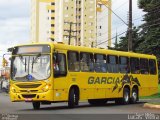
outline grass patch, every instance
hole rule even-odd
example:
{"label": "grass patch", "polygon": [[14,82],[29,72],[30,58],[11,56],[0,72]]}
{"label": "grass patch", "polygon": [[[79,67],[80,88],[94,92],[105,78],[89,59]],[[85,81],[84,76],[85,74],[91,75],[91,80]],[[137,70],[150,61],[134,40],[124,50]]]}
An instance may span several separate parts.
{"label": "grass patch", "polygon": [[160,105],[160,103],[153,103],[155,102],[149,104],[157,105]]}
{"label": "grass patch", "polygon": [[[158,93],[154,95],[148,96],[140,97],[140,99],[149,99],[160,98],[160,83],[158,86]],[[159,104],[160,104],[160,103],[159,102]]]}

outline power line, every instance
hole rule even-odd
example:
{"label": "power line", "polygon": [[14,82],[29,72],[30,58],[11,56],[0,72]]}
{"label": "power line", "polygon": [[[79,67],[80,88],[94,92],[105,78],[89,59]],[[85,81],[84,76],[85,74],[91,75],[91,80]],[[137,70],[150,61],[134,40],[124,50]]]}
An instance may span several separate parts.
{"label": "power line", "polygon": [[128,0],[115,9],[113,10],[115,11],[122,7],[123,6],[128,3]]}
{"label": "power line", "polygon": [[[141,19],[144,17],[145,17],[146,13],[145,15],[143,15],[140,17],[138,17],[132,20],[135,21]],[[154,11],[150,13],[147,13],[147,15],[148,15],[152,13],[152,14],[155,13],[157,14],[157,11]],[[160,11],[160,10],[158,10],[159,13]]]}
{"label": "power line", "polygon": [[[125,2],[115,9],[113,10],[115,11],[122,7],[123,6],[127,3],[129,2],[127,1]],[[100,18],[101,19],[108,16],[109,15],[106,15]],[[104,8],[102,11],[105,10]]]}
{"label": "power line", "polygon": [[153,26],[160,25],[160,23],[156,23],[158,24],[153,24],[146,26],[142,25],[144,26],[140,26],[143,28],[152,27]]}
{"label": "power line", "polygon": [[[156,19],[153,21],[146,23],[143,24],[139,27],[142,28],[148,27],[154,25],[152,26],[156,25],[159,25],[159,23],[158,24],[156,23],[155,25],[155,21],[156,22],[160,22],[160,18]],[[152,23],[153,23],[153,24],[152,25]],[[149,25],[148,26],[148,24],[149,24]]]}
{"label": "power line", "polygon": [[[111,40],[117,37],[122,35],[128,31],[124,31],[126,32],[123,32],[113,37],[112,38],[102,42],[96,45],[95,47],[97,47],[97,46],[107,42],[110,40]],[[104,39],[103,38],[103,40],[104,40]]]}
{"label": "power line", "polygon": [[[122,35],[128,31],[125,31],[115,36],[110,39],[107,40],[100,43],[95,46],[96,47],[104,43],[108,42],[108,41],[113,39],[117,37]],[[158,24],[147,25],[149,26],[143,26],[143,28],[150,27],[157,25],[160,25],[160,23],[156,23]],[[104,38],[103,40],[105,40]]]}
{"label": "power line", "polygon": [[[104,18],[109,16],[107,15],[109,14],[105,15],[98,19],[100,21]],[[107,9],[106,7],[105,9]],[[103,10],[104,10],[104,9],[103,8]]]}
{"label": "power line", "polygon": [[70,27],[68,31],[68,28],[67,30],[63,30],[69,33],[69,35],[63,35],[69,38],[68,43],[69,46],[71,42],[71,38],[74,37],[76,38],[78,36],[72,36],[72,32],[76,32],[78,31],[73,31],[72,28],[73,24],[77,24],[78,23],[69,22],[65,22],[63,23],[69,24]]}
{"label": "power line", "polygon": [[143,18],[143,15],[142,17],[138,17],[132,20],[135,21]]}
{"label": "power line", "polygon": [[120,19],[124,24],[128,26],[128,25],[120,16],[115,13],[112,9],[105,5],[108,9]]}
{"label": "power line", "polygon": [[115,1],[111,3],[114,4],[119,0],[114,0]]}
{"label": "power line", "polygon": [[[96,37],[100,37],[108,33],[108,31],[107,31],[103,33],[100,34],[102,35],[99,35]],[[111,30],[114,31],[118,28],[116,27],[114,27],[114,29]],[[121,26],[117,26],[121,28],[121,27],[125,25],[119,25]]]}
{"label": "power line", "polygon": [[[156,23],[158,24],[153,24],[146,26],[142,26],[142,28],[144,28],[151,27],[156,25],[160,25],[160,23]],[[128,31],[125,31],[111,38],[111,40],[117,37],[122,35]],[[107,40],[100,43],[95,46],[96,47],[100,45],[109,41],[110,39]],[[105,40],[104,38],[103,40]]]}

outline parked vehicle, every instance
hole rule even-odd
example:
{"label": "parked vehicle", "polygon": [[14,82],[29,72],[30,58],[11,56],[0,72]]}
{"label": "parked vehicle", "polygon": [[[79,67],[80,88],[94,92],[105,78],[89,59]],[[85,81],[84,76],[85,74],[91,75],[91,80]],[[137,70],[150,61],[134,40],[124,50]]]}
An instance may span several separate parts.
{"label": "parked vehicle", "polygon": [[8,94],[9,90],[9,80],[3,79],[2,81],[1,79],[0,85],[1,87],[0,88],[2,92],[7,92]]}

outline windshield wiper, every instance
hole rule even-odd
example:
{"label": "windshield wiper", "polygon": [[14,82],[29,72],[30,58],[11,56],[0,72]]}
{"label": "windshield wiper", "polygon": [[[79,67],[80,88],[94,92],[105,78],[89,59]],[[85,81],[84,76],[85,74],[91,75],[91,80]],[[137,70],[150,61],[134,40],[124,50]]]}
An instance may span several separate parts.
{"label": "windshield wiper", "polygon": [[36,57],[32,62],[33,65],[41,55],[41,53],[40,53],[36,55]]}
{"label": "windshield wiper", "polygon": [[19,56],[19,57],[23,65],[24,64],[25,66],[25,63],[23,61],[23,57],[20,53]]}
{"label": "windshield wiper", "polygon": [[25,65],[25,73],[26,71],[26,64],[27,66],[26,62],[26,57],[24,62],[23,60],[23,57],[20,53],[19,56],[19,57],[23,65]]}
{"label": "windshield wiper", "polygon": [[33,68],[34,62],[35,64],[37,60],[41,55],[41,53],[40,53],[38,54],[37,54],[35,58],[33,56],[32,65],[32,74],[33,72]]}

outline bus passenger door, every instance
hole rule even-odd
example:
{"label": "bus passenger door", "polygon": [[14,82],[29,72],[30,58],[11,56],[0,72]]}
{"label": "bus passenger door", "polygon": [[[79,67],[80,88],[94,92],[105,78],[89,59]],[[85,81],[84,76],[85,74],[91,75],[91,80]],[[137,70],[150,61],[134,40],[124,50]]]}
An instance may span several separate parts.
{"label": "bus passenger door", "polygon": [[67,96],[68,92],[67,77],[67,72],[66,57],[66,52],[61,50],[56,50],[53,54],[53,76],[54,78],[53,83],[54,89],[53,87],[54,93],[54,100],[57,101],[67,100],[68,98],[68,94]]}

